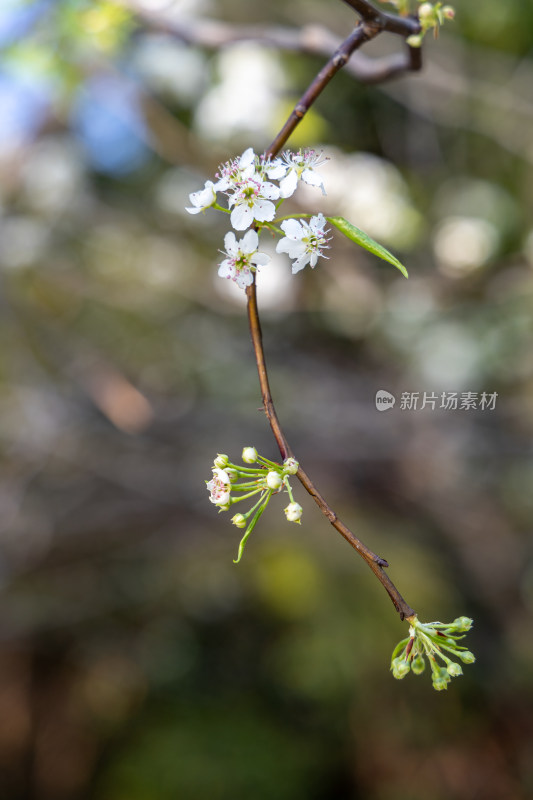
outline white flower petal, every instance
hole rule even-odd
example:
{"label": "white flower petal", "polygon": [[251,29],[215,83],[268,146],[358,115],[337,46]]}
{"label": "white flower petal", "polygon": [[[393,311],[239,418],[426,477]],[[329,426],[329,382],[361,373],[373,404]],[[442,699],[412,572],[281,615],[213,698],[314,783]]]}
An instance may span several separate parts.
{"label": "white flower petal", "polygon": [[234,257],[238,251],[237,241],[234,233],[231,231],[225,234],[224,240],[224,244],[225,248],[227,254]]}
{"label": "white flower petal", "polygon": [[320,213],[316,216],[312,217],[309,224],[312,230],[316,233],[323,232],[326,224],[326,220],[322,213]]}
{"label": "white flower petal", "polygon": [[267,254],[261,253],[259,252],[254,254],[251,258],[251,263],[257,266],[263,266],[269,263],[271,259]]}
{"label": "white flower petal", "polygon": [[249,285],[251,285],[253,281],[253,277],[252,273],[248,270],[242,270],[235,276],[235,281],[239,287],[245,289]]}
{"label": "white flower petal", "polygon": [[[268,200],[259,199],[254,203],[253,210],[253,218],[259,221],[273,221],[275,214],[275,205]],[[249,213],[252,213],[251,209]]]}
{"label": "white flower petal", "polygon": [[302,225],[298,220],[292,218],[282,222],[281,227],[288,238],[297,240],[296,239],[300,240],[304,233],[304,229]]}
{"label": "white flower petal", "polygon": [[322,178],[315,172],[309,169],[305,169],[302,173],[302,180],[309,185],[320,187],[323,195],[327,195],[326,194]]}
{"label": "white flower petal", "polygon": [[280,196],[283,198],[287,198],[291,196],[296,191],[297,185],[298,180],[296,171],[291,168],[288,173],[280,182]]}
{"label": "white flower petal", "polygon": [[246,230],[252,224],[254,217],[252,209],[248,206],[241,203],[241,204],[235,206],[231,213],[230,220],[232,225],[235,230]]}
{"label": "white flower petal", "polygon": [[219,266],[218,275],[223,278],[234,278],[235,269],[232,263],[226,258]]}
{"label": "white flower petal", "polygon": [[288,169],[288,165],[284,164],[279,158],[267,165],[266,172],[269,178],[274,180],[278,180],[286,175]]}
{"label": "white flower petal", "polygon": [[308,262],[308,256],[304,253],[300,258],[293,262],[292,269],[292,274],[296,274],[296,273],[304,268]]}
{"label": "white flower petal", "polygon": [[186,207],[185,209],[188,213],[192,214],[196,214],[201,213],[204,209],[201,207]]}
{"label": "white flower petal", "polygon": [[266,181],[262,183],[260,191],[261,196],[267,199],[271,200],[275,200],[279,199],[280,195],[280,189],[272,183]]}
{"label": "white flower petal", "polygon": [[290,258],[298,258],[305,252],[306,248],[305,244],[301,240],[295,241],[286,237],[279,241],[276,247],[276,252],[281,253],[287,253]]}
{"label": "white flower petal", "polygon": [[244,236],[240,243],[240,248],[243,253],[252,253],[256,251],[258,246],[258,233],[254,230],[249,230]]}
{"label": "white flower petal", "polygon": [[239,160],[239,165],[242,169],[254,163],[255,158],[255,154],[253,148],[249,147],[242,155]]}

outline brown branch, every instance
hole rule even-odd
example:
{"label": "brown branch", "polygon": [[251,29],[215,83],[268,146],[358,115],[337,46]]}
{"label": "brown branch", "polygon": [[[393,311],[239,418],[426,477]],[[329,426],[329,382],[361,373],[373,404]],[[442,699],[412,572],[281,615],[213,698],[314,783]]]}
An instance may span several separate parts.
{"label": "brown branch", "polygon": [[[376,17],[366,17],[345,40],[315,78],[299,100],[285,124],[266,152],[274,157],[284,145],[305,114],[333,77],[348,61],[351,54],[365,42],[369,40],[385,29],[384,15],[374,10]],[[338,517],[318,491],[305,471],[300,466],[297,476],[304,487],[313,498],[331,524],[354,548],[366,562],[386,590],[402,620],[414,616],[416,612],[407,603],[385,572],[388,562],[368,549],[363,543]],[[278,445],[283,460],[292,452],[279,422],[270,390],[262,340],[262,335],[258,310],[256,285],[255,280],[246,290],[249,325],[256,360],[264,410]],[[357,1],[358,10],[365,10],[370,15],[371,4]]]}

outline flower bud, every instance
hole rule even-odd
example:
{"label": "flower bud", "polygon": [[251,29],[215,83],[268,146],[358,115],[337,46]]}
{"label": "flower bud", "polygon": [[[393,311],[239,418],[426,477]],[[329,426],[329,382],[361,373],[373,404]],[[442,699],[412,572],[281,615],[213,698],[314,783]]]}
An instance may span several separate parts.
{"label": "flower bud", "polygon": [[422,655],[419,654],[411,663],[411,669],[415,675],[419,675],[423,673],[425,669],[425,660]]}
{"label": "flower bud", "polygon": [[461,616],[463,617],[456,618],[450,626],[453,631],[460,632],[465,632],[470,630],[473,624],[473,620],[465,616]]}
{"label": "flower bud", "polygon": [[418,11],[418,14],[420,21],[425,22],[429,21],[434,15],[434,8],[432,4],[428,2],[424,2],[426,3],[421,4]]}
{"label": "flower bud", "polygon": [[217,454],[217,456],[214,461],[214,466],[218,468],[224,469],[228,464],[229,462],[229,458],[227,455],[223,454]]}
{"label": "flower bud", "polygon": [[234,483],[239,478],[238,474],[236,470],[230,469],[227,468],[225,471],[230,480],[230,482]]}
{"label": "flower bud", "polygon": [[410,670],[409,664],[401,657],[397,657],[392,661],[391,666],[393,677],[399,680],[403,679],[407,675]]}
{"label": "flower bud", "polygon": [[244,447],[242,453],[242,460],[246,463],[252,464],[257,462],[258,455],[257,451],[255,447]]}
{"label": "flower bud", "polygon": [[285,474],[294,475],[297,473],[299,467],[299,463],[295,458],[289,457],[284,461],[283,466],[283,470]]}
{"label": "flower bud", "polygon": [[469,651],[458,651],[457,654],[461,659],[463,663],[470,664],[474,663],[476,659],[473,653]]}
{"label": "flower bud", "polygon": [[446,667],[448,672],[452,677],[456,677],[462,675],[462,669],[461,667],[458,663],[452,662]]}
{"label": "flower bud", "polygon": [[231,522],[239,528],[244,528],[246,525],[246,520],[243,514],[237,513],[232,517]]}
{"label": "flower bud", "polygon": [[278,472],[274,471],[269,471],[266,477],[266,482],[268,487],[273,490],[276,490],[280,488],[283,482],[282,476]]}
{"label": "flower bud", "polygon": [[455,9],[451,6],[444,6],[442,9],[442,13],[445,18],[451,20],[455,19]]}
{"label": "flower bud", "polygon": [[434,689],[438,691],[446,690],[447,689],[448,681],[444,678],[438,677],[434,677],[432,683]]}
{"label": "flower bud", "polygon": [[422,41],[422,36],[419,34],[414,34],[407,37],[406,42],[410,47],[421,47]]}
{"label": "flower bud", "polygon": [[301,505],[295,502],[291,502],[284,510],[288,521],[292,522],[299,523],[303,512]]}

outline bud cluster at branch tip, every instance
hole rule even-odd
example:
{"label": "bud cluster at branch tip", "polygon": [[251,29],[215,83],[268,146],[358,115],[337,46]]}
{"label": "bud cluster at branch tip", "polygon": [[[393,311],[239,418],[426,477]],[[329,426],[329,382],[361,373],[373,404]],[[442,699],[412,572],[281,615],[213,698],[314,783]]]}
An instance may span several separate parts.
{"label": "bud cluster at branch tip", "polygon": [[453,20],[455,17],[455,9],[449,5],[445,5],[441,2],[434,3],[423,0],[419,0],[418,16],[421,27],[420,33],[409,36],[406,41],[412,47],[420,47],[422,43],[423,38],[428,31],[432,29],[434,33],[434,37],[438,38],[439,27],[447,20]]}
{"label": "bud cluster at branch tip", "polygon": [[395,679],[403,679],[411,670],[416,676],[425,671],[425,658],[430,663],[433,687],[438,691],[447,689],[450,678],[462,675],[462,667],[455,658],[466,664],[474,663],[476,657],[465,647],[458,644],[464,638],[464,634],[470,630],[474,621],[467,617],[459,617],[451,623],[432,622],[422,624],[416,616],[410,619],[409,637],[401,641],[394,649],[391,660],[391,670]]}
{"label": "bud cluster at branch tip", "polygon": [[231,520],[236,527],[246,529],[240,543],[236,563],[240,561],[247,540],[273,495],[286,490],[290,501],[285,511],[286,518],[290,522],[300,523],[302,508],[294,499],[288,477],[297,474],[299,463],[293,457],[287,458],[282,465],[269,460],[259,455],[255,447],[247,447],[242,449],[242,459],[245,464],[254,464],[254,467],[236,465],[230,462],[226,454],[218,454],[214,460],[211,480],[205,482],[210,493],[210,501],[222,511],[227,510],[236,503],[254,498],[255,502],[247,512],[235,514]]}

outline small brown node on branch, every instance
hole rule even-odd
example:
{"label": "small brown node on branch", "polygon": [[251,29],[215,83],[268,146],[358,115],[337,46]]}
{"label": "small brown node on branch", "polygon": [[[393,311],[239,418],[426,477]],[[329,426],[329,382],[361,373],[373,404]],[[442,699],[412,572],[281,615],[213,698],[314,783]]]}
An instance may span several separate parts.
{"label": "small brown node on branch", "polygon": [[339,68],[343,66],[347,63],[349,58],[347,54],[343,53],[338,53],[333,59],[333,65],[337,68]]}
{"label": "small brown node on branch", "polygon": [[297,105],[296,105],[293,112],[295,116],[301,119],[303,118],[307,111],[307,107],[300,104],[299,104]]}

